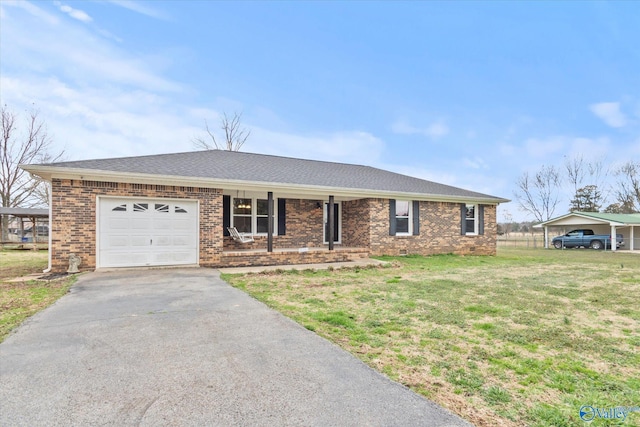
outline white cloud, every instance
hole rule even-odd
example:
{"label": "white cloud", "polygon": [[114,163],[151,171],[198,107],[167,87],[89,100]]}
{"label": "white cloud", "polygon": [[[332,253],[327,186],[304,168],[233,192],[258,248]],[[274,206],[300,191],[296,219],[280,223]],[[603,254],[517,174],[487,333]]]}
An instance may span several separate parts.
{"label": "white cloud", "polygon": [[[90,27],[53,19],[50,14],[32,4],[20,2],[15,10],[16,14],[21,12],[20,8],[29,11],[29,16],[23,13],[18,17],[2,17],[2,25],[3,75],[12,75],[10,67],[48,75],[55,75],[62,79],[76,81],[78,85],[93,87],[121,86],[126,85],[147,90],[176,92],[185,90],[183,85],[165,78],[161,74],[163,66],[154,55],[132,55],[107,40],[95,36]],[[28,75],[22,71],[14,74],[27,80]],[[119,38],[97,30],[102,34],[116,40]]]}
{"label": "white cloud", "polygon": [[553,136],[545,139],[535,138],[530,138],[523,142],[527,157],[540,158],[546,158],[563,150],[567,143],[567,138],[560,136]]}
{"label": "white cloud", "polygon": [[603,102],[590,105],[589,107],[592,112],[609,126],[616,128],[624,127],[627,123],[627,119],[620,109],[620,103],[616,102]]}
{"label": "white cloud", "polygon": [[444,136],[449,133],[449,127],[441,120],[435,122],[426,127],[422,128],[416,127],[403,120],[399,120],[392,124],[392,131],[398,134],[416,135],[422,135],[432,139],[436,139]]}
{"label": "white cloud", "polygon": [[254,126],[251,130],[251,136],[243,148],[244,151],[276,155],[281,155],[285,152],[287,157],[292,157],[349,163],[365,164],[370,165],[379,162],[384,148],[384,142],[370,133],[359,131],[343,131],[326,134],[312,135],[299,135],[290,133],[274,131]]}
{"label": "white cloud", "polygon": [[[57,17],[49,13],[27,1],[7,0],[0,3],[0,10],[2,10],[2,17],[4,21],[6,11],[4,7],[15,7],[27,11],[31,15],[40,19],[51,25],[57,24],[60,21]],[[5,18],[9,19],[8,17]]]}
{"label": "white cloud", "polygon": [[129,0],[109,0],[109,3],[113,4],[146,16],[154,18],[163,20],[167,20],[167,16],[163,13],[155,9],[148,7],[149,3],[143,4],[141,2],[137,2]]}
{"label": "white cloud", "polygon": [[198,117],[192,114],[189,109],[174,103],[168,98],[144,90],[111,89],[107,91],[101,88],[74,88],[54,78],[25,80],[1,76],[0,80],[3,100],[12,109],[19,111],[18,105],[28,105],[32,102],[47,125],[55,147],[66,150],[69,159],[80,159],[188,151],[192,149],[191,138],[202,130]]}
{"label": "white cloud", "polygon": [[482,158],[478,157],[473,157],[475,158],[464,158],[462,162],[463,162],[463,165],[472,169],[488,169],[489,167],[486,162]]}
{"label": "white cloud", "polygon": [[58,6],[61,11],[67,14],[71,17],[85,23],[92,22],[93,20],[87,13],[81,10],[72,8],[71,6],[65,5],[58,1],[55,1],[54,4]]}
{"label": "white cloud", "polygon": [[603,158],[614,151],[612,148],[610,139],[606,137],[593,138],[575,137],[577,138],[572,138],[568,145],[568,153],[569,157],[581,156],[586,160],[598,160]]}

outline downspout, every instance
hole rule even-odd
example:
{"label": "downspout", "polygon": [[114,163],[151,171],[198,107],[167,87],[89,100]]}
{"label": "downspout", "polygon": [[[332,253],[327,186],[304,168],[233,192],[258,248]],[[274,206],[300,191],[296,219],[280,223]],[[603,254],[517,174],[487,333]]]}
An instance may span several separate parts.
{"label": "downspout", "polygon": [[49,229],[48,238],[48,268],[42,271],[43,273],[47,273],[51,272],[52,268],[52,234],[53,230],[52,225],[52,199],[53,201],[52,192],[52,187],[49,193],[49,208],[48,225]]}

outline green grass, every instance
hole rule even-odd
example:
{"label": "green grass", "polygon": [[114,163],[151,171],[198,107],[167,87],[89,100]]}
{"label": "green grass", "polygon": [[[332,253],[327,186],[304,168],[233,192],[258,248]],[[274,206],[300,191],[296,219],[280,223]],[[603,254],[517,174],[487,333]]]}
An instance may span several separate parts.
{"label": "green grass", "polygon": [[49,281],[37,280],[24,280],[16,282],[8,280],[35,273],[41,273],[48,263],[48,251],[29,251],[1,250],[0,255],[0,343],[9,335],[9,333],[29,317],[50,305],[66,293],[75,280],[75,276],[61,278]]}
{"label": "green grass", "polygon": [[[560,251],[550,250],[500,249],[497,257],[431,256],[383,257],[394,266],[387,268],[228,276],[224,278],[313,331],[335,342],[379,371],[452,410],[477,425],[583,425],[578,410],[584,404],[602,407],[635,406],[640,400],[640,255],[584,250]],[[640,411],[627,416],[624,426],[640,426]],[[609,425],[607,420],[596,419],[590,424],[596,426]]]}

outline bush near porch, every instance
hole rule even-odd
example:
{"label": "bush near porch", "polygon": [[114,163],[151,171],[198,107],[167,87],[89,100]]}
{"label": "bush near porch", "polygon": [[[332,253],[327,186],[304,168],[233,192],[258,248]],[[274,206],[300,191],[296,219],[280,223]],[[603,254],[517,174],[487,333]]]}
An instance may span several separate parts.
{"label": "bush near porch", "polygon": [[[397,257],[384,259],[392,262],[392,267],[327,271],[286,272],[248,275],[224,275],[225,279],[305,326],[339,345],[374,368],[456,413],[479,426],[564,426],[583,425],[579,412],[582,405],[604,408],[639,406],[640,399],[640,255],[586,250],[580,251],[531,250],[515,248],[501,248],[495,257],[468,256]],[[623,425],[640,426],[640,412],[630,412]],[[610,420],[596,418],[590,425],[610,425]]]}

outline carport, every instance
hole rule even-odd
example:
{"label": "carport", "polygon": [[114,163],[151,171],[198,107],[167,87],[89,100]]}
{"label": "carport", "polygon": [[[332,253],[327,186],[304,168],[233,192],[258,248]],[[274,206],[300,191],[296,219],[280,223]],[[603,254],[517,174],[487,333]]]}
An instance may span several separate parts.
{"label": "carport", "polygon": [[[544,236],[545,248],[549,248],[549,227],[564,227],[573,229],[588,228],[594,229],[597,234],[606,234],[610,231],[612,237],[618,234],[622,234],[627,248],[632,251],[636,248],[640,249],[640,230],[635,230],[638,226],[640,229],[640,214],[636,213],[632,214],[615,214],[592,212],[574,212],[546,221],[534,226],[537,228],[544,228]],[[616,245],[611,245],[611,250],[616,252]],[[638,242],[634,242],[637,238]]]}
{"label": "carport", "polygon": [[[19,238],[18,242],[24,242],[25,230],[24,224],[25,220],[29,221],[31,224],[33,236],[33,243],[37,242],[40,233],[38,232],[40,224],[45,224],[48,230],[49,209],[30,208],[0,207],[0,216],[5,217],[7,222],[10,223],[12,218],[18,219],[17,220],[19,228],[16,232],[16,238]],[[0,239],[2,243],[12,243],[9,235],[4,235],[4,231]]]}

